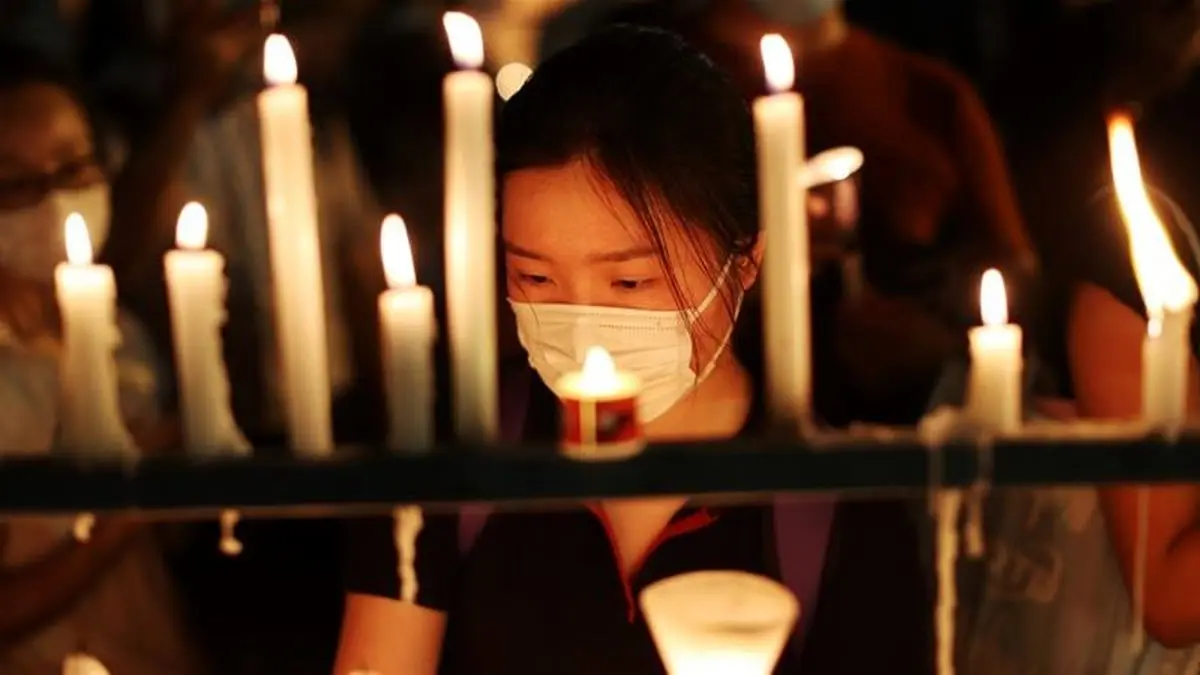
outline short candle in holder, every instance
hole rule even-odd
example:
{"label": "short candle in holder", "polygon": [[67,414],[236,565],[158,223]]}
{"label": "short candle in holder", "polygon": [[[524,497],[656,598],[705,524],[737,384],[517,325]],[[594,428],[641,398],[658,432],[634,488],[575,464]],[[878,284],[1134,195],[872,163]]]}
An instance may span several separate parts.
{"label": "short candle in holder", "polygon": [[966,410],[969,420],[986,430],[1003,433],[1010,433],[1019,429],[1022,422],[1022,331],[1020,327],[1009,322],[1007,297],[1003,278],[998,270],[988,269],[981,279],[980,302],[983,325],[969,330],[971,367],[967,393]]}
{"label": "short candle in holder", "polygon": [[768,578],[740,571],[702,571],[675,576],[650,585],[641,593],[640,602],[649,629],[669,675],[771,675],[800,615],[799,602],[785,586]]}
{"label": "short candle in holder", "polygon": [[594,346],[587,350],[582,370],[566,374],[556,383],[555,391],[561,401],[562,419],[561,449],[565,456],[586,460],[607,460],[624,458],[640,452],[644,443],[638,416],[637,403],[642,385],[636,376],[618,370],[610,354],[603,348]]}

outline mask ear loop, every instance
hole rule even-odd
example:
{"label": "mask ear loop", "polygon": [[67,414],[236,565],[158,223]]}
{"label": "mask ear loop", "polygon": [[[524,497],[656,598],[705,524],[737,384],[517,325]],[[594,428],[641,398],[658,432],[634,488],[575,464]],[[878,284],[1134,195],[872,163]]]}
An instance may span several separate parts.
{"label": "mask ear loop", "polygon": [[[731,326],[707,363],[698,373],[693,387],[698,387],[713,371],[718,360],[731,343],[736,324],[745,296],[745,292],[739,288],[738,295],[731,318]],[[689,318],[689,326],[694,325],[708,308],[719,294],[721,289],[729,280],[735,258],[732,254],[724,264],[723,268],[712,288],[698,307],[692,309]]]}

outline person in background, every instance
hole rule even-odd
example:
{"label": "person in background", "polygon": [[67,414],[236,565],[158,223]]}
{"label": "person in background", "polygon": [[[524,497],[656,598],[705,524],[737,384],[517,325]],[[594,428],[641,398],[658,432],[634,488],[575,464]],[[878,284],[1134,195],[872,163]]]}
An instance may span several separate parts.
{"label": "person in background", "polygon": [[[27,456],[48,453],[53,445],[58,411],[57,363],[62,350],[53,287],[54,266],[65,259],[64,220],[71,211],[83,214],[101,261],[106,261],[107,242],[122,232],[110,226],[109,185],[87,116],[66,76],[38,55],[20,47],[0,44],[0,411],[0,456]],[[71,518],[19,517],[0,521],[0,671],[8,675],[50,675],[61,672],[63,658],[83,646],[117,674],[146,675],[168,672],[188,675],[206,672],[190,641],[161,550],[148,526],[134,518],[100,517],[87,544],[76,543],[71,534]],[[121,316],[122,343],[118,354],[121,408],[143,451],[153,452],[172,440],[160,425],[156,360],[148,342],[128,316]]]}
{"label": "person in background", "polygon": [[[601,12],[599,3],[582,3],[546,24],[545,54],[577,39],[580,26],[571,31],[572,12],[594,12],[587,25],[624,22],[662,26],[686,36],[729,73],[747,98],[762,95],[766,88],[759,49],[761,35],[777,31],[791,43],[796,61],[797,89],[805,95],[808,154],[843,145],[855,145],[864,151],[858,227],[866,285],[856,301],[846,303],[838,319],[842,354],[855,396],[853,418],[905,424],[919,416],[945,361],[964,351],[964,328],[979,321],[977,300],[978,276],[986,267],[1001,267],[1014,287],[1038,267],[1014,199],[1002,152],[986,109],[968,81],[946,65],[903,49],[847,24],[839,0],[656,0],[621,4],[622,10]],[[839,295],[836,279],[817,278],[813,285]]]}
{"label": "person in background", "polygon": [[[550,442],[558,436],[557,400],[549,388],[560,374],[582,366],[573,336],[588,324],[605,326],[593,338],[613,354],[618,367],[638,375],[647,386],[639,400],[639,416],[650,441],[716,439],[762,434],[766,427],[761,387],[761,335],[749,335],[761,321],[742,300],[753,291],[765,246],[758,233],[756,162],[751,114],[740,94],[704,56],[670,33],[626,26],[602,31],[553,56],[509,101],[499,120],[497,147],[508,296],[526,354],[502,375],[511,440]],[[772,505],[709,507],[684,497],[602,501],[541,514],[498,510],[481,523],[473,543],[460,548],[460,518],[430,515],[417,543],[418,594],[415,605],[400,601],[390,520],[363,522],[355,533],[337,675],[362,667],[387,675],[443,673],[659,673],[662,667],[636,600],[644,586],[676,574],[703,569],[736,569],[781,578],[773,523],[780,515]],[[777,671],[808,673],[931,672],[932,658],[927,581],[920,571],[915,529],[899,501],[822,501],[803,517],[825,527],[804,546],[822,556],[821,571],[806,570],[813,594],[800,601],[808,610]],[[817,363],[830,351],[827,342],[816,346]],[[832,402],[818,394],[817,412]]]}
{"label": "person in background", "polygon": [[[1091,7],[1029,47],[1025,58],[1013,65],[1004,114],[1014,145],[1019,190],[1047,269],[1046,315],[1036,341],[1051,374],[1039,394],[1069,398],[1078,416],[1097,419],[1132,419],[1140,416],[1142,343],[1147,330],[1145,311],[1132,267],[1128,238],[1113,193],[1105,117],[1119,106],[1142,110],[1137,126],[1143,168],[1159,215],[1170,232],[1176,253],[1194,278],[1200,270],[1193,219],[1200,209],[1193,186],[1200,173],[1200,147],[1192,128],[1200,107],[1200,88],[1194,74],[1200,51],[1200,14],[1193,5],[1165,0],[1121,0]],[[1093,488],[1006,490],[997,494],[991,509],[981,597],[962,644],[963,672],[980,675],[1020,672],[1065,675],[1172,675],[1195,672],[1200,663],[1200,560],[1196,525],[1200,514],[1200,491],[1197,486],[1167,485]],[[1145,580],[1145,648],[1133,649],[1133,592],[1139,534],[1139,491],[1149,490]],[[1190,407],[1194,415],[1199,403],[1193,359]],[[1192,332],[1192,353],[1197,354],[1200,334]]]}

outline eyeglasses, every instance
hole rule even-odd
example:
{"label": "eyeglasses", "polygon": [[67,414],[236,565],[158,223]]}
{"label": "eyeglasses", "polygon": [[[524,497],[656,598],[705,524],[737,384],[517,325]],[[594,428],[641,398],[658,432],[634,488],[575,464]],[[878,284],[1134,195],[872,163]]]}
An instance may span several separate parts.
{"label": "eyeglasses", "polygon": [[90,154],[64,164],[51,174],[29,175],[14,178],[0,179],[0,209],[10,210],[31,207],[43,201],[54,190],[76,190],[89,187],[103,180],[103,172],[95,156]]}

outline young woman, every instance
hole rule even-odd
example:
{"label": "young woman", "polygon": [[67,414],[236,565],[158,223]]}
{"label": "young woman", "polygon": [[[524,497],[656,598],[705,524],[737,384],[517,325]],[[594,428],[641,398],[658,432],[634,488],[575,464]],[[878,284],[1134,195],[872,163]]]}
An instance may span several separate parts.
{"label": "young woman", "polygon": [[[503,190],[502,229],[510,300],[535,381],[524,418],[523,439],[553,439],[557,404],[547,385],[582,359],[575,337],[607,347],[621,367],[639,374],[647,385],[640,411],[650,440],[716,439],[755,434],[762,428],[753,340],[735,350],[733,333],[760,320],[739,310],[754,285],[765,242],[758,238],[754,139],[750,115],[739,94],[707,59],[671,34],[622,26],[595,35],[549,59],[507,106],[499,124],[498,151]],[[419,594],[415,605],[399,601],[389,524],[364,522],[356,535],[337,674],[364,667],[389,675],[447,673],[657,673],[663,670],[636,601],[644,586],[693,569],[739,569],[781,578],[779,548],[772,506],[706,507],[681,497],[599,502],[555,513],[493,512],[472,542],[463,543],[457,518],[430,517],[418,543]],[[930,611],[913,528],[900,503],[843,501],[826,511],[827,536],[804,543],[825,553],[797,635],[780,662],[779,673],[925,673],[931,660]],[[818,392],[818,408],[830,400]]]}

